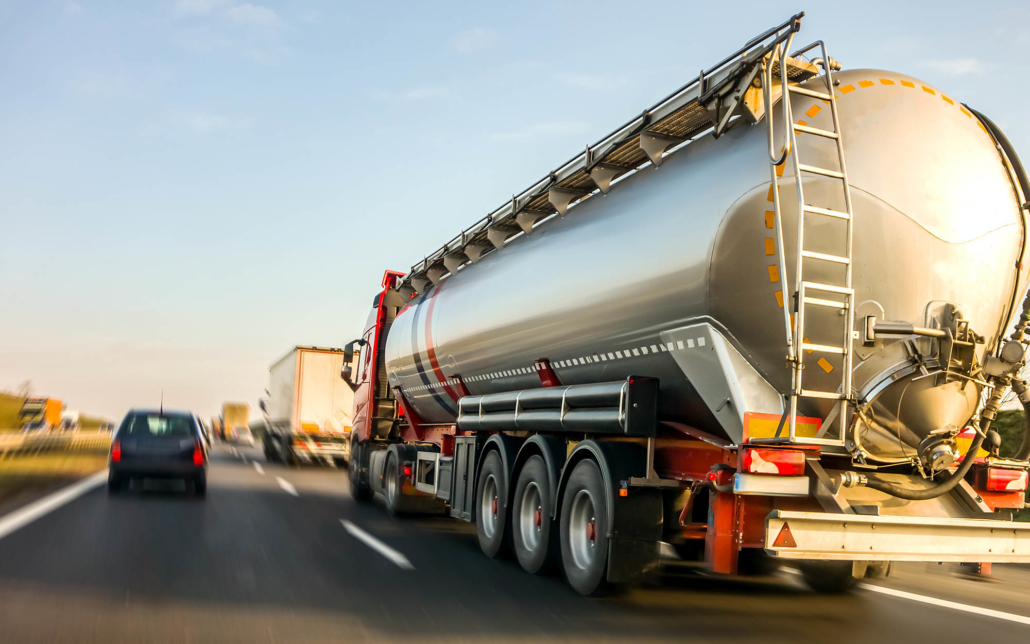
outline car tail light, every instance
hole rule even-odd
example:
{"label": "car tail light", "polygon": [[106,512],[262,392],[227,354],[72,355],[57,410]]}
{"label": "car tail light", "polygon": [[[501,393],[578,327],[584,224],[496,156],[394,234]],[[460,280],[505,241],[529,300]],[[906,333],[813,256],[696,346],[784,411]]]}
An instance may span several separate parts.
{"label": "car tail light", "polygon": [[200,442],[196,440],[193,455],[193,464],[196,466],[202,466],[204,463],[204,455],[202,446]]}
{"label": "car tail light", "polygon": [[110,456],[110,460],[115,463],[120,462],[122,452],[120,443],[119,439],[112,442]]}
{"label": "car tail light", "polygon": [[989,491],[1001,492],[1024,491],[1028,488],[1028,472],[1025,470],[993,467],[988,467],[987,472],[986,489]]}
{"label": "car tail light", "polygon": [[743,455],[743,470],[749,473],[788,476],[800,476],[804,474],[805,464],[805,452],[796,450],[753,448],[746,448]]}

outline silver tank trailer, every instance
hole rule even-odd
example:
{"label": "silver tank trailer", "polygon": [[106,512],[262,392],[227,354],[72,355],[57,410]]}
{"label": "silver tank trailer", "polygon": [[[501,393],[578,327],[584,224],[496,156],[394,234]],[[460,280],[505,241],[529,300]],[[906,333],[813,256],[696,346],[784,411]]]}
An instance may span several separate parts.
{"label": "silver tank trailer", "polygon": [[[716,140],[710,134],[613,185],[608,195],[596,195],[455,273],[407,304],[394,322],[385,347],[389,377],[426,422],[454,422],[460,392],[450,378],[458,373],[473,395],[539,387],[534,359],[549,358],[563,384],[592,383],[642,375],[660,378],[659,418],[688,424],[739,442],[744,419],[750,411],[778,415],[790,382],[773,224],[766,120],[752,126],[740,124]],[[986,340],[977,353],[994,347],[1009,318],[1013,293],[1025,290],[1025,277],[1014,270],[1021,248],[1021,211],[1006,168],[989,134],[958,101],[909,76],[877,69],[837,72],[840,117],[855,212],[853,253],[856,329],[866,314],[923,327],[940,327],[950,304]],[[929,356],[935,349],[930,338],[879,339],[871,348],[854,341],[853,391],[866,406],[857,431],[866,456],[881,462],[907,459],[930,432],[962,428],[976,411],[980,390],[976,383],[922,378],[911,355]],[[779,181],[783,201],[786,266],[791,274],[795,263],[796,199],[791,161]],[[833,390],[841,382],[839,357],[806,355],[805,388]],[[840,221],[809,219],[805,228],[810,250],[843,255]],[[840,344],[840,315],[828,308],[823,319],[810,314],[805,327],[813,343]],[[843,210],[839,184],[805,174],[806,201]],[[794,119],[830,130],[830,108],[816,98],[792,97]],[[833,143],[799,138],[804,163],[837,168]],[[805,280],[840,283],[839,267],[806,266]],[[825,419],[831,407],[808,403],[803,413]],[[825,85],[819,76],[802,85],[820,91]],[[723,402],[716,381],[731,391]]]}

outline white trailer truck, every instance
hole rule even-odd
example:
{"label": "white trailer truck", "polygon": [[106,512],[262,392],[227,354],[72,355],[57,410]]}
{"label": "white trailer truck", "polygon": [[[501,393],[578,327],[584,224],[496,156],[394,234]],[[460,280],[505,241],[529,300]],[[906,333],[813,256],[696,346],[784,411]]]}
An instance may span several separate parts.
{"label": "white trailer truck", "polygon": [[260,402],[265,418],[264,452],[269,460],[289,463],[318,462],[334,465],[348,462],[353,392],[339,377],[344,361],[343,349],[308,346],[296,346],[270,366],[268,398]]}

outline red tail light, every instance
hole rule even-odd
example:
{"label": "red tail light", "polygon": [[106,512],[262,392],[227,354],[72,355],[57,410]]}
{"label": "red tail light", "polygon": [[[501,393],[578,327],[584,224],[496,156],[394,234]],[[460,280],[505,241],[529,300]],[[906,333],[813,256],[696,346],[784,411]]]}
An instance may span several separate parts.
{"label": "red tail light", "polygon": [[1028,473],[1026,470],[991,467],[987,469],[986,489],[989,491],[1002,492],[1025,491],[1028,486]]}
{"label": "red tail light", "polygon": [[200,442],[196,440],[193,455],[193,464],[196,466],[200,466],[204,465],[204,455],[202,446]]}
{"label": "red tail light", "polygon": [[412,476],[412,468],[411,464],[405,464],[403,468],[403,476],[406,478],[410,479]]}
{"label": "red tail light", "polygon": [[804,474],[805,464],[805,452],[796,450],[753,448],[746,448],[743,455],[743,470],[749,473],[788,476],[800,476]]}
{"label": "red tail light", "polygon": [[112,442],[110,456],[110,460],[115,463],[120,462],[122,452],[120,443],[119,439]]}

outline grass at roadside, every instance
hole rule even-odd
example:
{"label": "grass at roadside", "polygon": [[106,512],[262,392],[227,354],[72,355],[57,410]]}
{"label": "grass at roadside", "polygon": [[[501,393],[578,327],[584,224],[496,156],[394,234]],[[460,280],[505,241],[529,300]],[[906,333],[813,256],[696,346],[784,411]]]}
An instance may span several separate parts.
{"label": "grass at roadside", "polygon": [[19,418],[19,414],[25,398],[4,392],[0,392],[0,431],[7,430],[12,430],[18,427],[20,423]]}
{"label": "grass at roadside", "polygon": [[106,466],[107,460],[106,450],[96,452],[72,453],[46,453],[23,457],[12,457],[0,460],[0,480],[10,478],[21,477],[86,476]]}
{"label": "grass at roadside", "polygon": [[103,451],[98,452],[66,453],[47,453],[23,457],[14,457],[0,460],[0,504],[15,503],[21,498],[31,499],[92,474],[107,466],[107,454]]}

